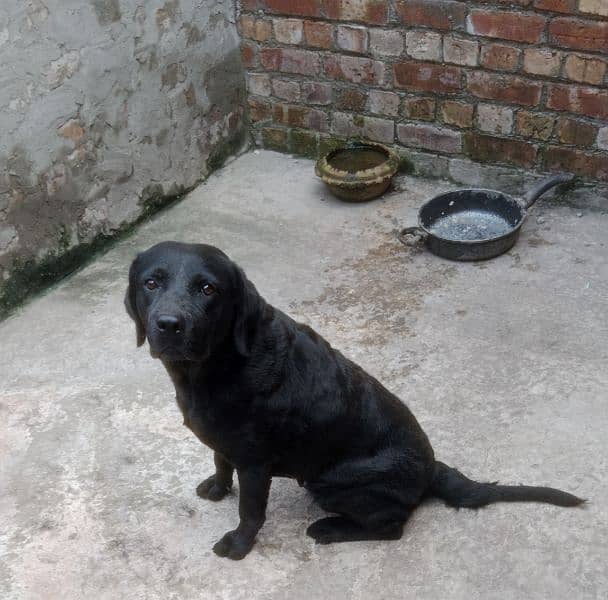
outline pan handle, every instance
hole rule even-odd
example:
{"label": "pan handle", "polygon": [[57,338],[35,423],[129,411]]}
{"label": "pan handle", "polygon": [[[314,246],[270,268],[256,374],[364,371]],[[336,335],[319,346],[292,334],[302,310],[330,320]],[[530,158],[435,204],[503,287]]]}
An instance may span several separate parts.
{"label": "pan handle", "polygon": [[418,245],[426,241],[428,234],[424,230],[417,226],[404,228],[400,231],[397,236],[400,242],[406,246],[410,247]]}
{"label": "pan handle", "polygon": [[570,174],[564,174],[560,175],[556,175],[545,180],[539,183],[526,194],[524,198],[524,207],[527,209],[533,205],[539,197],[551,188],[557,185],[570,182],[574,180],[575,176]]}

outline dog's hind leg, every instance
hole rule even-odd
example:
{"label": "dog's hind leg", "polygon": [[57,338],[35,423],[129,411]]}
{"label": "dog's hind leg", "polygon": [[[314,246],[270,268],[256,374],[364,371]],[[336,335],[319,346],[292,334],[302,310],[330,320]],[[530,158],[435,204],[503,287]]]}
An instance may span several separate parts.
{"label": "dog's hind leg", "polygon": [[196,490],[197,495],[202,498],[214,501],[218,501],[224,498],[229,492],[233,483],[233,476],[234,468],[226,459],[216,452],[214,454],[214,460],[216,468],[216,473],[199,484]]}
{"label": "dog's hind leg", "polygon": [[384,495],[375,485],[368,488],[360,488],[353,490],[343,490],[333,494],[329,497],[319,498],[320,505],[326,510],[341,515],[320,519],[308,527],[307,534],[321,544],[354,541],[377,540],[395,540],[401,537],[404,524],[411,511],[408,507],[389,495]]}

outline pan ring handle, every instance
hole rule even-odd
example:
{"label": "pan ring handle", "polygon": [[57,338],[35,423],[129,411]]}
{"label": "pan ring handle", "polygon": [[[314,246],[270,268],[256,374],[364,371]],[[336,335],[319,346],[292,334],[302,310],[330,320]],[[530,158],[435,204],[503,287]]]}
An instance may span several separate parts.
{"label": "pan ring handle", "polygon": [[411,247],[419,245],[424,242],[425,242],[428,236],[426,232],[417,226],[413,227],[407,227],[403,229],[399,232],[397,237],[401,243],[408,247]]}

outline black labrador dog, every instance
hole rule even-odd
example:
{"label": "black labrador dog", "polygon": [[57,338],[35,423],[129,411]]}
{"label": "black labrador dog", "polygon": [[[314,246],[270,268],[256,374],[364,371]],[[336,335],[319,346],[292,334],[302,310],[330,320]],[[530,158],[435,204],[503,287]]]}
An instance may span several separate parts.
{"label": "black labrador dog", "polygon": [[138,347],[148,338],[151,355],[161,360],[175,385],[177,401],[187,427],[214,452],[216,472],[197,487],[197,495],[217,502],[230,491],[236,469],[240,488],[238,528],[225,534],[213,549],[218,555],[241,560],[250,550],[263,523],[272,476],[293,477],[314,496],[322,508],[333,515],[312,523],[306,532],[320,544],[360,540],[392,540],[400,538],[405,521],[426,496],[437,496],[453,507],[477,508],[496,501],[534,501],[574,507],[585,501],[563,491],[545,487],[507,486],[472,481],[456,470],[436,460],[429,440],[408,408],[375,379],[336,350],[308,326],[296,322],[264,301],[242,270],[219,249],[206,245],[163,242],[138,255],[131,266],[125,305],[135,323]]}

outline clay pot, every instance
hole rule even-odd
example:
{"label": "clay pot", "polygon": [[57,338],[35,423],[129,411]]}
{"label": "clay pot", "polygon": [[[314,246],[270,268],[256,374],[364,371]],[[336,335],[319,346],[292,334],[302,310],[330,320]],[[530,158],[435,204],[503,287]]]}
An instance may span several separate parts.
{"label": "clay pot", "polygon": [[357,202],[369,200],[377,197],[384,193],[390,184],[399,167],[399,157],[391,150],[383,145],[371,142],[352,142],[341,148],[332,151],[317,161],[315,169],[316,175],[321,178],[335,196],[346,201]]}

